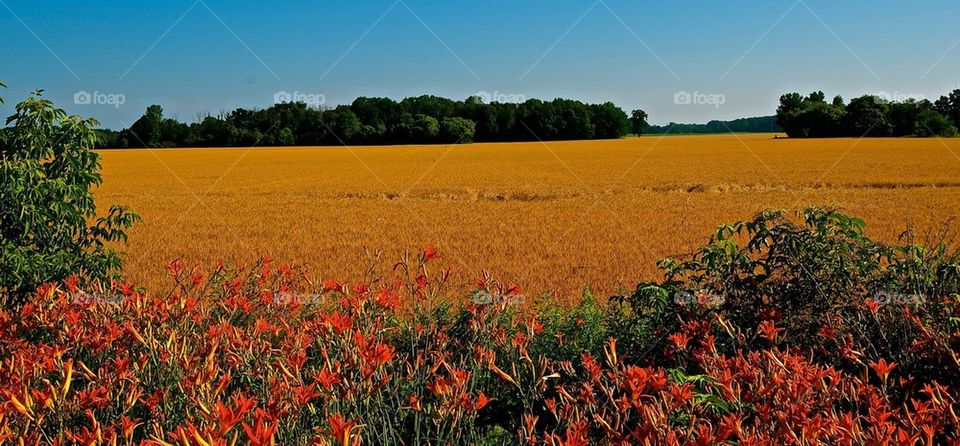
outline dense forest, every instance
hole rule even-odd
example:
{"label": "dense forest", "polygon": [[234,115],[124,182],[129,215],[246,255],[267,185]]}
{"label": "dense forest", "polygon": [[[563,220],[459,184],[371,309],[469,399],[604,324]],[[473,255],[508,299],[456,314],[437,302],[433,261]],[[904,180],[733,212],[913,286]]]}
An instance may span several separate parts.
{"label": "dense forest", "polygon": [[636,109],[629,117],[623,110],[612,103],[588,104],[575,100],[557,99],[550,101],[531,99],[521,103],[485,103],[477,96],[461,101],[426,95],[397,101],[387,98],[359,97],[350,104],[329,108],[312,107],[300,102],[280,103],[265,109],[239,109],[216,116],[206,115],[189,124],[165,117],[160,105],[151,105],[141,117],[128,128],[120,131],[102,130],[100,148],[148,147],[168,147],[334,145],[348,144],[353,145],[460,143],[477,141],[577,140],[618,138],[631,133],[640,134],[647,125],[645,112]]}
{"label": "dense forest", "polygon": [[656,125],[651,125],[646,129],[646,133],[653,134],[702,134],[735,133],[770,133],[781,132],[784,130],[777,124],[775,116],[742,118],[729,121],[712,120],[706,124],[687,124],[671,122],[669,124],[660,126]]}
{"label": "dense forest", "polygon": [[776,117],[778,123],[790,137],[878,137],[891,136],[950,137],[955,136],[960,125],[960,88],[935,101],[910,99],[905,101],[889,101],[880,97],[868,95],[856,98],[847,103],[838,95],[829,103],[822,91],[816,91],[805,97],[798,93],[791,93],[782,95]]}
{"label": "dense forest", "polygon": [[560,140],[614,139],[631,134],[697,134],[786,132],[789,137],[810,137],[955,136],[960,125],[960,92],[960,88],[935,101],[923,100],[889,101],[877,96],[865,95],[846,102],[839,96],[828,102],[824,93],[819,90],[807,96],[792,92],[781,96],[776,115],[695,124],[671,123],[664,125],[649,125],[644,110],[633,110],[630,115],[611,102],[592,104],[566,99],[547,101],[532,99],[519,103],[486,103],[476,95],[461,101],[428,95],[397,100],[386,98],[359,97],[350,104],[329,108],[313,107],[301,102],[279,103],[265,109],[239,109],[217,115],[203,114],[194,122],[186,123],[165,116],[160,105],[151,105],[129,128],[118,131],[100,130],[100,148],[153,147],[229,147],[246,146],[377,145]]}

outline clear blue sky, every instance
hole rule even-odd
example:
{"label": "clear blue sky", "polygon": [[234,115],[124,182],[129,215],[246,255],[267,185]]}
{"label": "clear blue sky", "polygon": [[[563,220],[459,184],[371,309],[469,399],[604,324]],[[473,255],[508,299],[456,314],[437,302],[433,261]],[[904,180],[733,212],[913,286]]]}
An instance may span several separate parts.
{"label": "clear blue sky", "polygon": [[[277,91],[323,95],[328,105],[347,102],[360,95],[399,98],[427,93],[461,99],[481,91],[543,98],[568,97],[591,101],[611,100],[626,109],[646,108],[653,123],[703,121],[773,113],[781,92],[823,89],[829,96],[883,92],[932,97],[960,86],[959,3],[955,0],[801,0],[716,1],[524,0],[445,1],[203,0],[70,2],[66,1],[0,0],[0,27],[4,41],[0,56],[0,79],[7,83],[5,115],[16,100],[37,87],[70,112],[97,117],[108,127],[128,126],[150,103],[162,103],[168,115],[191,121],[199,112],[270,106]],[[721,106],[675,104],[674,94],[682,91],[724,95]],[[77,91],[124,95],[121,106],[73,104]]]}

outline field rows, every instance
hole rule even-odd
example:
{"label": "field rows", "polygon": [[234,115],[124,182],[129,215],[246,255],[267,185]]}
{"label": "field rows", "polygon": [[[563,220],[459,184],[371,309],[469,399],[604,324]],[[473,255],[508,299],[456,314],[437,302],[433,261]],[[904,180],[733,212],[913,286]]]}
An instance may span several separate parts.
{"label": "field rows", "polygon": [[532,295],[546,290],[562,298],[574,297],[585,284],[602,293],[614,292],[655,274],[656,259],[685,252],[704,241],[719,223],[747,218],[762,208],[794,209],[810,204],[840,207],[869,221],[868,234],[892,242],[907,226],[926,231],[960,214],[960,140],[890,139],[777,140],[770,135],[648,137],[609,141],[488,144],[432,146],[151,150],[104,151],[104,184],[98,192],[99,203],[126,203],[145,218],[133,231],[125,256],[129,279],[155,288],[164,282],[155,272],[172,259],[207,262],[223,259],[250,262],[260,253],[308,267],[317,277],[359,278],[367,268],[363,246],[382,251],[388,261],[428,244],[439,247],[445,264],[454,270],[454,284],[466,289],[484,268],[504,280],[518,282]]}

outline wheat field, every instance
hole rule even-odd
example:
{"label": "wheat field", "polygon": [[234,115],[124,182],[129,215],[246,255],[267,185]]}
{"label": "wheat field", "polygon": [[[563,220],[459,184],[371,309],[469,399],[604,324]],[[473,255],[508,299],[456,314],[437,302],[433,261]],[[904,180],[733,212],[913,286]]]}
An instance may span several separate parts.
{"label": "wheat field", "polygon": [[441,264],[452,269],[451,284],[457,289],[468,289],[485,269],[502,281],[518,283],[530,295],[562,299],[579,296],[585,285],[600,295],[631,289],[639,280],[655,276],[657,259],[684,253],[706,241],[718,224],[748,218],[763,208],[797,209],[809,205],[837,207],[867,220],[869,236],[893,242],[904,229],[933,230],[960,213],[960,139],[861,139],[800,140],[776,139],[771,135],[647,137],[585,142],[542,142],[422,146],[295,148],[103,150],[104,183],[97,192],[98,204],[125,203],[145,219],[130,232],[130,244],[123,248],[128,280],[154,289],[168,284],[162,267],[174,259],[207,264],[220,260],[249,264],[261,254],[309,269],[312,276],[351,280],[362,277],[370,264],[365,249],[382,252],[384,268],[406,251],[415,252],[430,244],[441,251]]}

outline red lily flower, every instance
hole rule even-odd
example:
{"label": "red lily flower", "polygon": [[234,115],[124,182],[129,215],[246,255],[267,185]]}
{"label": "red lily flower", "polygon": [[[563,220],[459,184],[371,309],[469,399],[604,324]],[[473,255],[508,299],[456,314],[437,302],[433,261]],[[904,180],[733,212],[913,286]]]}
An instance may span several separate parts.
{"label": "red lily flower", "polygon": [[426,244],[423,249],[423,254],[424,262],[427,262],[437,257],[438,253],[437,249]]}
{"label": "red lily flower", "polygon": [[[331,432],[340,446],[350,446],[350,440],[355,436],[352,433],[353,430],[364,426],[357,424],[358,418],[347,421],[338,413],[334,413],[328,420],[331,427]],[[359,441],[359,434],[356,437]]]}
{"label": "red lily flower", "polygon": [[683,332],[671,334],[668,338],[674,345],[678,350],[686,350],[687,346],[690,339],[689,335]]}
{"label": "red lily flower", "polygon": [[489,398],[481,391],[477,397],[473,407],[476,412],[482,409],[494,399]]}
{"label": "red lily flower", "polygon": [[886,382],[887,379],[891,371],[896,367],[896,363],[888,363],[885,359],[881,359],[878,361],[870,361],[869,366],[875,371],[882,381]]}
{"label": "red lily flower", "polygon": [[324,389],[328,391],[332,391],[334,386],[338,385],[342,381],[342,376],[338,373],[333,372],[326,368],[324,368],[316,375],[316,379]]}
{"label": "red lily flower", "polygon": [[773,321],[767,320],[761,323],[758,329],[762,337],[766,339],[771,342],[775,341],[776,337],[780,332],[784,331],[784,329],[776,327]]}
{"label": "red lily flower", "polygon": [[323,316],[323,322],[332,328],[337,334],[341,334],[352,326],[354,322],[354,317],[346,313],[342,313],[339,311],[334,311],[332,314]]}
{"label": "red lily flower", "polygon": [[258,419],[254,426],[252,427],[246,423],[243,423],[244,430],[251,445],[256,446],[272,446],[275,444],[274,439],[274,435],[280,423],[275,423],[272,427],[261,418]]}
{"label": "red lily flower", "polygon": [[321,393],[316,390],[316,383],[311,383],[310,385],[298,386],[294,387],[291,389],[295,396],[295,400],[299,406],[304,406],[321,395]]}
{"label": "red lily flower", "polygon": [[338,291],[338,292],[342,290],[342,284],[341,284],[333,279],[328,278],[324,280],[324,289],[327,291]]}

